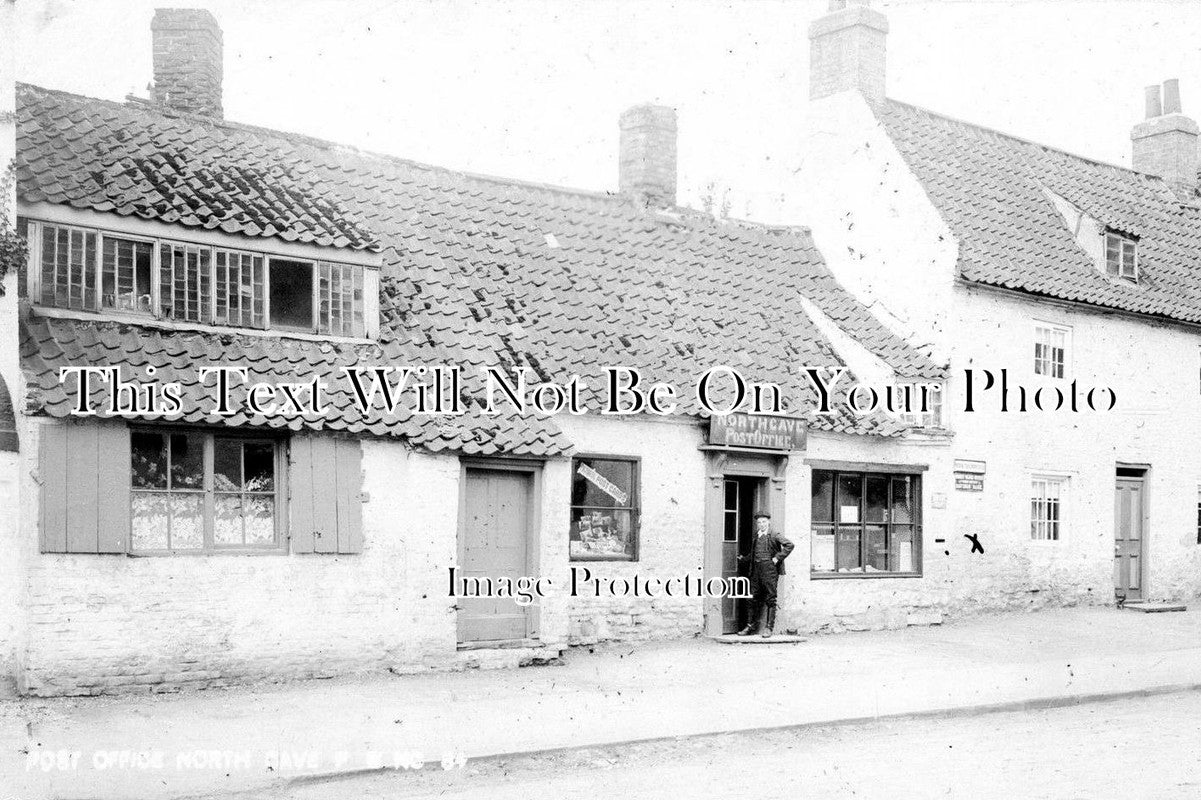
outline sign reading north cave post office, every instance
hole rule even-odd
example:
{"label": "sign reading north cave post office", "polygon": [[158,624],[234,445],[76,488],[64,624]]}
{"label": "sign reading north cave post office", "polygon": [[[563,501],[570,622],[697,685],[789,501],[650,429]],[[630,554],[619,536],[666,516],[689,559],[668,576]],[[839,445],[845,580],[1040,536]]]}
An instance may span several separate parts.
{"label": "sign reading north cave post office", "polygon": [[787,451],[805,449],[806,431],[804,420],[793,417],[734,413],[724,416],[710,417],[709,444],[714,445],[769,449]]}

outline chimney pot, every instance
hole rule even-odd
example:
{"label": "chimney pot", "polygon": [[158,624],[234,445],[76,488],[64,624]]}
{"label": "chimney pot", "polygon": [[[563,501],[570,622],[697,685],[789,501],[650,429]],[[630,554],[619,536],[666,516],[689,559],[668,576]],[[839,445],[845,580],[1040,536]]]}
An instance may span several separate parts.
{"label": "chimney pot", "polygon": [[1174,78],[1164,81],[1163,86],[1163,114],[1181,113],[1181,104],[1179,86],[1179,80]]}
{"label": "chimney pot", "polygon": [[829,13],[813,21],[810,27],[810,99],[817,99],[847,91],[858,91],[871,100],[885,97],[886,39],[889,28],[886,16],[868,6],[868,0],[831,0]]}
{"label": "chimney pot", "polygon": [[223,38],[219,24],[210,11],[202,9],[158,8],[152,21],[154,84],[153,97],[156,101],[184,112],[222,118]]}
{"label": "chimney pot", "polygon": [[1158,84],[1146,87],[1145,92],[1145,119],[1151,119],[1162,115],[1161,94],[1161,88]]}
{"label": "chimney pot", "polygon": [[1182,113],[1178,79],[1163,82],[1161,106],[1161,86],[1147,87],[1145,94],[1147,119],[1135,125],[1131,133],[1133,170],[1161,177],[1183,198],[1193,198],[1197,190],[1198,144],[1199,129],[1196,122]]}
{"label": "chimney pot", "polygon": [[619,191],[637,198],[649,206],[670,207],[676,205],[677,179],[677,117],[675,109],[663,105],[644,104],[631,107],[620,115]]}

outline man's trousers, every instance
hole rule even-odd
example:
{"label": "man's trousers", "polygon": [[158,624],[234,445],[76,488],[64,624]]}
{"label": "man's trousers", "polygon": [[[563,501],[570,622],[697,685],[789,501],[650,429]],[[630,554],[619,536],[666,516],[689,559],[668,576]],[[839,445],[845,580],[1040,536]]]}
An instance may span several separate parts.
{"label": "man's trousers", "polygon": [[752,608],[756,610],[763,608],[775,610],[777,602],[777,590],[778,574],[776,566],[772,561],[765,562],[755,562],[752,567],[750,578],[752,597]]}

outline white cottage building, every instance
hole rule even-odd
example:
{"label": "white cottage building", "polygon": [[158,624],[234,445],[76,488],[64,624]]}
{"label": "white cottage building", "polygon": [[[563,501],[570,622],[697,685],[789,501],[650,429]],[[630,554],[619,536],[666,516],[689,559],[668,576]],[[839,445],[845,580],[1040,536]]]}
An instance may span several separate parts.
{"label": "white cottage building", "polygon": [[[1000,608],[1054,602],[1101,602],[1187,598],[1201,591],[1201,453],[1195,445],[1201,435],[1201,203],[1197,175],[1197,124],[1182,113],[1177,81],[1147,88],[1146,118],[1132,128],[1132,168],[1102,163],[894,100],[885,94],[886,17],[865,4],[838,2],[811,27],[812,65],[811,103],[798,148],[805,156],[788,188],[788,218],[804,219],[837,278],[893,328],[950,368],[941,424],[953,435],[953,477],[939,487],[949,492],[950,541],[976,536],[986,552],[964,563],[952,587],[955,599]],[[1035,409],[1032,394],[1042,387],[1050,409]],[[1075,399],[1054,411],[1056,389]],[[1001,393],[1002,372],[1008,384],[1008,403]],[[1026,387],[1028,403],[1023,411],[1019,387]]]}

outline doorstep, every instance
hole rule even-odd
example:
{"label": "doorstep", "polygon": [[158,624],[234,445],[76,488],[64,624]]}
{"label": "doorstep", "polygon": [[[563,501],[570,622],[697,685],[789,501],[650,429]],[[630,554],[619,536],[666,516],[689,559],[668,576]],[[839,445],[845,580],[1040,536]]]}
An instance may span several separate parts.
{"label": "doorstep", "polygon": [[1149,613],[1178,612],[1186,611],[1186,605],[1182,603],[1178,603],[1161,601],[1136,601],[1124,603],[1119,608]]}
{"label": "doorstep", "polygon": [[477,642],[460,644],[454,658],[455,666],[461,669],[508,669],[535,666],[562,666],[562,653],[567,649],[566,645],[546,645],[535,639],[513,641]]}
{"label": "doorstep", "polygon": [[740,636],[733,634],[723,634],[712,638],[718,642],[724,644],[794,644],[809,641],[806,637],[788,634],[774,634],[770,637],[765,638],[756,633],[746,636]]}

